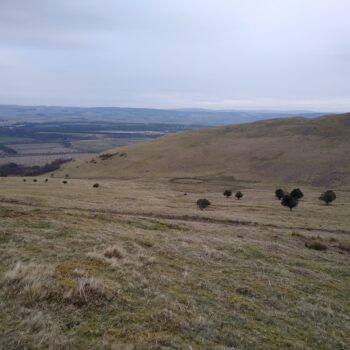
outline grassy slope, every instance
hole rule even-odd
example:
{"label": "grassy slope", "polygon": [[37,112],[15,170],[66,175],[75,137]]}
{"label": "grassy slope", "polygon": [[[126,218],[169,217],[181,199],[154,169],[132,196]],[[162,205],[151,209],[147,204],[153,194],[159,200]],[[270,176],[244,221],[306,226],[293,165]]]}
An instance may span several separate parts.
{"label": "grassy slope", "polygon": [[[350,244],[350,195],[348,191],[338,192],[338,200],[329,208],[317,201],[318,191],[311,187],[303,188],[306,197],[295,211],[289,212],[273,197],[273,187],[264,188],[258,184],[235,182],[229,177],[203,179],[199,181],[100,181],[101,188],[92,189],[93,180],[71,180],[65,185],[58,179],[50,179],[46,185],[40,177],[37,183],[11,178],[0,178],[1,193],[0,214],[1,219],[0,240],[0,348],[13,349],[77,349],[159,349],[164,348],[187,349],[345,349],[349,343],[350,311],[349,295],[350,273],[350,253],[339,249],[339,243]],[[315,236],[330,248],[325,253],[305,248],[305,242]],[[241,201],[223,198],[221,191],[226,188],[243,189],[244,197]],[[193,205],[199,196],[209,198],[213,204],[209,210],[201,212]],[[115,246],[114,258],[105,257],[104,252],[111,252]],[[23,262],[13,269],[17,261]]]}
{"label": "grassy slope", "polygon": [[117,149],[110,151],[113,155],[110,159],[102,160],[97,157],[90,159],[84,159],[66,165],[60,174],[68,173],[73,177],[82,178],[112,178],[148,176],[166,176],[164,177],[203,175],[232,175],[238,178],[257,180],[307,183],[323,186],[334,185],[350,183],[350,114],[324,117],[314,119],[293,118],[289,119],[279,119],[247,124],[187,132],[168,136],[149,142]]}

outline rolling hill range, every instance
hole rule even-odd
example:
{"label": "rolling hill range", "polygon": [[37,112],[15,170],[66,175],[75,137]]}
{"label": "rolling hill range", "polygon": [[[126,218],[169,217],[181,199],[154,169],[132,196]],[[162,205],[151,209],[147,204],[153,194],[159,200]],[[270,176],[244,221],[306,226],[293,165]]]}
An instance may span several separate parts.
{"label": "rolling hill range", "polygon": [[313,119],[299,118],[265,120],[253,123],[197,130],[169,135],[144,143],[115,149],[93,158],[85,158],[66,164],[60,171],[60,177],[66,174],[74,178],[111,178],[134,177],[190,177],[224,175],[233,176],[237,179],[290,183],[306,183],[318,186],[341,185],[350,184],[350,113],[345,114],[325,116]]}
{"label": "rolling hill range", "polygon": [[47,122],[51,121],[70,122],[74,121],[97,122],[104,123],[108,122],[121,123],[166,123],[173,124],[214,126],[232,124],[237,124],[248,121],[252,122],[258,120],[280,117],[302,116],[312,118],[323,114],[319,112],[298,110],[292,111],[247,110],[217,110],[189,108],[187,109],[161,109],[139,108],[105,107],[91,107],[45,106],[29,106],[7,105],[0,105],[0,123],[27,122]]}

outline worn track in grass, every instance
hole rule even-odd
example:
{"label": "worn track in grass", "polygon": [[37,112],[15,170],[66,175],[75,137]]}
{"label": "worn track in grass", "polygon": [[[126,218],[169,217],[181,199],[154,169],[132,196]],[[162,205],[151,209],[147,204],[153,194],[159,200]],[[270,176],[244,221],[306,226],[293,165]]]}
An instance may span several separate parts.
{"label": "worn track in grass", "polygon": [[5,203],[36,208],[45,209],[73,210],[75,211],[116,215],[123,216],[145,217],[170,220],[216,224],[238,226],[243,226],[260,227],[276,229],[293,230],[312,232],[317,232],[332,233],[337,234],[337,233],[350,235],[350,231],[348,230],[310,227],[290,226],[263,223],[255,221],[224,219],[217,219],[205,216],[183,215],[161,214],[163,213],[148,212],[124,211],[109,209],[96,209],[72,207],[57,206],[42,206],[22,201],[0,198],[1,203]]}

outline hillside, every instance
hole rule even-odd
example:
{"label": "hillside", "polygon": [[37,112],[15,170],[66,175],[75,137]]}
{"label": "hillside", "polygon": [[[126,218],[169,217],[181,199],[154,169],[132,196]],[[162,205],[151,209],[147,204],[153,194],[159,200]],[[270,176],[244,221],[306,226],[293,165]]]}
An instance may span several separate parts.
{"label": "hillside", "polygon": [[62,168],[60,176],[68,175],[75,178],[111,178],[134,177],[177,177],[227,175],[240,179],[258,181],[270,181],[308,183],[320,186],[350,184],[350,113],[341,115],[326,116],[313,119],[298,118],[282,119],[275,119],[246,124],[198,130],[170,135],[148,142],[111,150],[102,155],[69,163]]}
{"label": "hillside", "polygon": [[[78,349],[129,350],[146,350],[173,349],[177,350],[228,349],[255,350],[348,349],[350,320],[349,286],[350,282],[350,192],[337,190],[337,200],[329,207],[317,200],[321,190],[303,185],[304,198],[292,212],[282,206],[274,195],[274,186],[253,183],[243,190],[244,196],[241,200],[227,199],[209,183],[207,191],[197,193],[197,184],[188,185],[187,196],[175,188],[173,183],[159,179],[99,180],[100,188],[93,188],[94,180],[69,179],[65,185],[61,179],[38,177],[36,182],[29,178],[5,177],[0,179],[1,192],[0,209],[1,226],[0,233],[0,349],[23,350],[74,350]],[[213,205],[201,212],[195,204],[199,197],[208,198]],[[327,250],[309,249],[313,242]]]}

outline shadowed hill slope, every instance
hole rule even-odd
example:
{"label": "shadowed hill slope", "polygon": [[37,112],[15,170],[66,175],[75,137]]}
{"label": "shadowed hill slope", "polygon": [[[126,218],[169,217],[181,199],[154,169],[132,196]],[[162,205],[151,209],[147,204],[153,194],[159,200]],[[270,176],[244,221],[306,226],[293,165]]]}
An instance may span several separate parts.
{"label": "shadowed hill slope", "polygon": [[84,159],[66,164],[59,173],[81,178],[110,178],[154,176],[171,177],[213,175],[231,175],[245,180],[293,182],[306,183],[322,186],[346,184],[350,183],[350,113],[328,116],[311,119],[300,118],[276,119],[245,124],[198,130],[170,135],[144,143],[111,150],[93,158]]}

